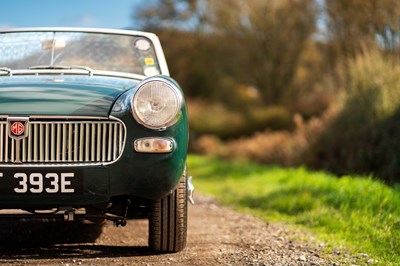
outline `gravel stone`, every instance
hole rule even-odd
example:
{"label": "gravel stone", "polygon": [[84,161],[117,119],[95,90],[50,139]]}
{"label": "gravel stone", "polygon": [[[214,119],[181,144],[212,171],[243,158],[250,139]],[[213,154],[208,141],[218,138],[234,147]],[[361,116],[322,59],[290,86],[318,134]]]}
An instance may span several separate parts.
{"label": "gravel stone", "polygon": [[[324,251],[325,245],[304,232],[289,229],[284,224],[274,223],[267,223],[250,215],[239,213],[227,207],[222,206],[211,197],[196,194],[196,205],[189,206],[188,237],[188,245],[184,251],[173,254],[157,254],[147,248],[148,228],[148,220],[130,220],[126,227],[116,227],[110,222],[101,225],[90,224],[40,222],[17,222],[13,221],[6,225],[0,224],[0,265],[19,265],[23,264],[48,266],[53,265],[66,265],[71,262],[75,265],[95,265],[99,266],[122,265],[197,265],[201,266],[228,265],[278,266],[315,265],[349,265],[354,264],[352,256],[345,257],[346,252],[339,248],[328,257]],[[366,261],[369,257],[357,254]],[[369,260],[371,264],[376,261]]]}

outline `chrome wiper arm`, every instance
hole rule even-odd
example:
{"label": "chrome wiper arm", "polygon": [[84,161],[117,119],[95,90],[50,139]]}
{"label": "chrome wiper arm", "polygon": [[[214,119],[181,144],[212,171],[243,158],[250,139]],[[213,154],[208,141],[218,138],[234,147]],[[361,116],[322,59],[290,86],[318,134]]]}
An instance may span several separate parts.
{"label": "chrome wiper arm", "polygon": [[89,68],[91,67],[85,66],[79,66],[73,65],[75,66],[70,66],[71,69],[80,69],[88,71],[89,76],[93,76],[93,69]]}
{"label": "chrome wiper arm", "polygon": [[4,67],[0,67],[0,71],[6,72],[7,75],[12,76],[12,70],[10,68]]}
{"label": "chrome wiper arm", "polygon": [[85,70],[87,71],[89,76],[93,76],[93,71],[90,67],[86,66],[72,66],[54,65],[40,65],[36,66],[32,66],[27,69],[36,70],[41,70],[45,69],[58,70],[56,69],[65,70],[63,69],[69,70],[76,69]]}
{"label": "chrome wiper arm", "polygon": [[28,69],[33,70],[50,69],[70,69],[72,68],[68,66],[58,65],[36,65],[38,66],[34,66],[28,67]]}

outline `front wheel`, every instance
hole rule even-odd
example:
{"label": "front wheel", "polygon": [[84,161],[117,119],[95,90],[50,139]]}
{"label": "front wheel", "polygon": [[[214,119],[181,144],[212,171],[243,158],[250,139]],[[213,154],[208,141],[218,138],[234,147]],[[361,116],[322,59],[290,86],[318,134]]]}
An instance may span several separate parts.
{"label": "front wheel", "polygon": [[187,189],[186,170],[185,170],[178,186],[173,193],[159,200],[153,202],[150,209],[149,224],[149,247],[158,252],[165,253],[171,253],[180,251],[184,249],[186,245],[187,233]]}

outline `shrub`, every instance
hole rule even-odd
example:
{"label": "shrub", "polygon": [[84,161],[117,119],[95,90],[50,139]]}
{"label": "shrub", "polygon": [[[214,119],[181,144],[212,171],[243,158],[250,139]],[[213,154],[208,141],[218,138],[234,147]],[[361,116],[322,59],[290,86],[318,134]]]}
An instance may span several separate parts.
{"label": "shrub", "polygon": [[325,134],[309,149],[312,155],[308,164],[314,167],[323,168],[342,174],[350,172],[372,174],[380,177],[389,182],[400,181],[400,143],[399,139],[400,133],[399,121],[400,115],[400,66],[397,62],[387,59],[378,51],[373,50],[362,54],[349,63],[349,80],[345,97],[340,98],[344,107],[333,123],[326,129]]}
{"label": "shrub", "polygon": [[282,106],[270,106],[266,107],[265,106],[261,107],[255,107],[249,108],[247,115],[248,125],[248,132],[258,131],[267,129],[272,130],[293,129],[294,125],[292,118],[292,114],[290,112],[286,107]]}
{"label": "shrub", "polygon": [[291,118],[291,114],[287,108],[280,106],[265,106],[261,107],[258,105],[251,105],[239,108],[230,108],[220,103],[212,103],[204,101],[191,99],[193,100],[188,101],[188,108],[189,122],[192,133],[196,139],[203,135],[216,135],[218,138],[225,139],[233,138],[245,135],[249,135],[255,131],[262,131],[266,129],[271,129],[275,130],[280,129],[289,129],[293,128],[293,123]]}
{"label": "shrub", "polygon": [[[199,140],[200,147],[202,152],[222,157],[248,159],[262,163],[292,166],[305,164],[313,168],[326,169],[340,175],[352,173],[372,175],[381,178],[389,183],[400,182],[400,63],[388,59],[378,51],[374,50],[366,52],[349,62],[348,84],[345,92],[336,96],[334,101],[326,111],[320,116],[304,121],[301,115],[294,115],[294,130],[264,131],[255,133],[251,136],[229,141],[224,144],[217,138],[208,136]],[[275,117],[284,117],[280,111],[276,111]]]}
{"label": "shrub", "polygon": [[233,136],[237,136],[238,132],[240,132],[241,128],[245,127],[246,122],[241,114],[237,112],[233,112],[229,110],[221,104],[217,103],[208,103],[204,101],[196,101],[192,100],[188,102],[188,114],[190,127],[192,136],[207,135],[211,134],[219,136],[221,138],[225,138]]}
{"label": "shrub", "polygon": [[318,118],[313,118],[305,122],[299,114],[295,115],[293,121],[295,125],[295,131],[290,131],[286,130],[276,131],[267,130],[263,132],[254,133],[251,137],[246,137],[236,140],[229,141],[224,144],[214,136],[205,136],[199,139],[197,143],[200,152],[204,154],[209,154],[225,158],[246,159],[267,164],[276,164],[288,166],[303,164],[305,160],[304,156],[307,152],[310,146],[314,145],[317,138],[323,133],[326,126],[335,116],[339,109],[333,106]]}

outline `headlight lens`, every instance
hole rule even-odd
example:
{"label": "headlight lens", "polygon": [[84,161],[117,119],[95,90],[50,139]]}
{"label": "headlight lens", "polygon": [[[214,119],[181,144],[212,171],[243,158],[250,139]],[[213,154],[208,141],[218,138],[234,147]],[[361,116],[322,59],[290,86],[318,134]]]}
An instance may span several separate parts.
{"label": "headlight lens", "polygon": [[153,79],[146,80],[141,84],[133,98],[132,103],[133,115],[138,122],[151,129],[160,129],[171,125],[176,122],[181,105],[181,94],[174,84],[165,80],[157,78],[157,79],[151,78]]}

